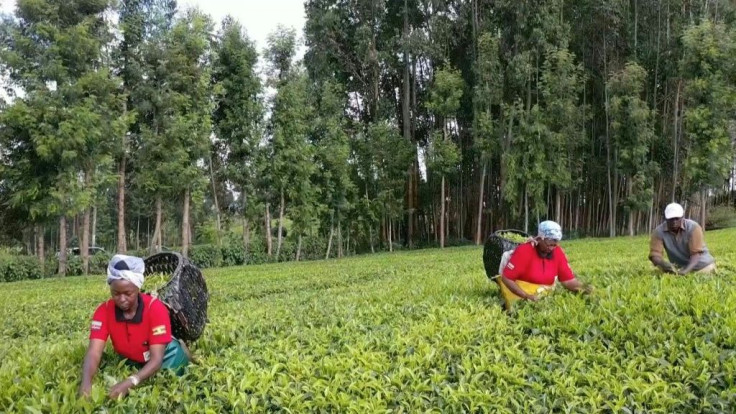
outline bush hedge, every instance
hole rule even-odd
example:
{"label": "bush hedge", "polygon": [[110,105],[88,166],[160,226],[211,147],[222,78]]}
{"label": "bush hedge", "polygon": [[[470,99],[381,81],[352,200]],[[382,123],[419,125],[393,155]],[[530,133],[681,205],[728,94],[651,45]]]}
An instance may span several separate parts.
{"label": "bush hedge", "polygon": [[736,227],[736,208],[728,206],[715,206],[709,210],[707,218],[707,229],[719,229],[732,227]]}
{"label": "bush hedge", "polygon": [[[277,240],[273,239],[273,254],[270,258],[266,252],[265,240],[257,237],[252,239],[247,252],[244,248],[240,239],[227,239],[221,247],[214,244],[201,244],[192,246],[189,252],[189,259],[200,268],[223,267],[291,261],[296,259],[297,240],[287,238],[283,240],[280,255],[276,258]],[[0,282],[9,282],[30,279],[36,279],[52,277],[58,273],[58,258],[54,256],[47,257],[43,266],[35,256],[27,256],[2,252],[0,256]],[[324,258],[327,242],[326,238],[303,238],[300,260],[312,260]],[[112,254],[106,252],[90,256],[89,269],[89,274],[104,274]],[[82,274],[82,261],[80,256],[68,256],[66,276],[77,276]],[[140,257],[145,257],[149,255],[148,249],[130,250],[128,254]],[[336,257],[337,251],[334,242],[331,257]]]}
{"label": "bush hedge", "polygon": [[[31,279],[38,279],[52,277],[58,273],[58,258],[54,256],[46,258],[43,267],[37,257],[24,255],[0,255],[0,282],[8,282]],[[89,266],[89,272],[92,274],[101,274],[106,272],[107,265],[112,255],[107,253],[99,253],[90,257]],[[78,276],[83,274],[82,269],[82,260],[80,256],[68,256],[66,276]]]}
{"label": "bush hedge", "polygon": [[6,255],[0,257],[0,281],[5,282],[9,282],[30,279],[38,279],[44,276],[40,262],[34,256],[14,256]]}

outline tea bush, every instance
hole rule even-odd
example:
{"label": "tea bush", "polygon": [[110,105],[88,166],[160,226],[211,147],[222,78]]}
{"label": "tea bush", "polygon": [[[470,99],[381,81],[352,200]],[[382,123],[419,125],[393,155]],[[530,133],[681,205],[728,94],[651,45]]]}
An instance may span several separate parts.
{"label": "tea bush", "polygon": [[96,412],[122,413],[135,412],[338,412],[342,413],[489,412],[497,413],[598,412],[710,413],[733,412],[736,401],[736,256],[732,247],[736,229],[706,232],[706,239],[720,267],[716,275],[665,276],[654,272],[647,260],[648,241],[644,237],[561,242],[578,276],[598,287],[594,295],[587,298],[558,290],[538,303],[521,303],[514,315],[506,315],[499,304],[497,287],[484,274],[480,248],[472,247],[380,254],[339,260],[276,264],[204,270],[211,296],[209,325],[193,350],[200,360],[181,377],[162,372],[132,391],[130,396],[118,402],[105,399],[108,388],[132,372],[108,347],[89,401],[76,398],[90,317],[96,305],[110,297],[102,276],[36,280],[5,284],[0,291],[0,412],[59,413]]}

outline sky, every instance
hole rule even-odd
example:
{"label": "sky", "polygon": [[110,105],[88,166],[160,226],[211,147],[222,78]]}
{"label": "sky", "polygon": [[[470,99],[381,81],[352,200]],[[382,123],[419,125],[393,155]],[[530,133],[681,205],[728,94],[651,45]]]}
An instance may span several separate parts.
{"label": "sky", "polygon": [[[305,19],[304,0],[178,0],[180,12],[193,7],[198,8],[211,16],[218,26],[224,17],[229,14],[235,18],[242,24],[248,35],[256,44],[257,49],[260,55],[266,46],[267,35],[276,29],[279,24],[296,29],[298,38],[302,38]],[[17,0],[0,0],[0,13],[12,14]],[[301,40],[302,45],[298,49],[296,58],[300,59],[305,51]],[[0,87],[0,98],[9,99]],[[263,69],[263,61],[259,66]],[[0,83],[4,83],[1,78]]]}
{"label": "sky", "polygon": [[[303,37],[303,29],[305,20],[304,5],[304,0],[178,0],[179,8],[196,7],[213,17],[219,23],[226,15],[230,14],[242,24],[250,38],[255,41],[260,53],[266,46],[266,39],[269,33],[275,30],[279,24],[296,29],[299,37]],[[13,0],[0,0],[1,1],[15,1]]]}
{"label": "sky", "polygon": [[[298,38],[303,38],[303,30],[305,21],[304,0],[178,0],[179,12],[195,7],[210,15],[218,26],[224,17],[229,14],[238,20],[243,26],[251,40],[255,41],[258,52],[262,54],[263,50],[266,46],[266,37],[280,25],[296,29]],[[17,0],[0,0],[0,12],[12,14]],[[297,58],[301,58],[305,49],[301,46],[298,51]]]}
{"label": "sky", "polygon": [[[197,7],[211,16],[216,22],[220,22],[228,13],[241,22],[250,37],[255,41],[260,52],[266,45],[267,35],[275,29],[279,24],[296,29],[299,36],[303,36],[303,28],[305,19],[304,6],[304,0],[178,0],[179,9],[183,10],[190,7]],[[0,0],[0,11],[11,14],[15,6],[16,0]]]}

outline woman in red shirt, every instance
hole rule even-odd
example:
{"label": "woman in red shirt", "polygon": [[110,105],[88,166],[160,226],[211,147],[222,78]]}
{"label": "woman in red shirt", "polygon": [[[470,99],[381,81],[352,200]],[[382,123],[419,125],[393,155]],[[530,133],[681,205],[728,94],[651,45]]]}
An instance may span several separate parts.
{"label": "woman in red shirt", "polygon": [[90,329],[90,341],[83,365],[82,378],[79,391],[80,395],[89,396],[92,380],[97,371],[108,337],[111,339],[115,352],[141,368],[138,372],[115,385],[109,392],[111,399],[126,395],[129,390],[153,375],[162,368],[181,370],[189,361],[189,353],[184,344],[172,337],[169,313],[165,305],[155,297],[139,292],[144,280],[144,261],[137,257],[115,255],[109,263],[107,282],[110,288],[112,298],[99,306],[93,316]]}
{"label": "woman in red shirt", "polygon": [[539,224],[538,236],[516,248],[507,260],[506,264],[503,263],[500,286],[506,309],[510,310],[515,301],[522,299],[535,302],[539,300],[541,295],[554,288],[555,282],[557,278],[566,289],[577,292],[590,293],[592,288],[584,286],[573,274],[563,250],[557,245],[562,237],[561,227],[555,221],[545,221]]}

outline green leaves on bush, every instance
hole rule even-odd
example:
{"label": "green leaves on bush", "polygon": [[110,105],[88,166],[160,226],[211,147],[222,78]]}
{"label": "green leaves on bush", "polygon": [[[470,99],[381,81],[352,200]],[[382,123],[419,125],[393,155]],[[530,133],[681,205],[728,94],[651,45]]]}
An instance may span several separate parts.
{"label": "green leaves on bush", "polygon": [[518,243],[525,243],[528,239],[528,238],[516,233],[512,232],[505,232],[498,235],[502,238]]}
{"label": "green leaves on bush", "polygon": [[43,277],[43,271],[40,263],[35,257],[27,256],[22,256],[4,255],[0,257],[0,282],[10,282],[29,279],[38,279]]}
{"label": "green leaves on bush", "polygon": [[295,412],[497,412],[501,413],[600,412],[730,413],[736,404],[736,252],[731,248],[736,229],[706,232],[707,242],[719,264],[717,275],[661,276],[654,272],[646,257],[648,245],[646,237],[607,240],[596,239],[561,242],[575,271],[598,288],[592,298],[557,290],[538,303],[522,302],[513,316],[506,315],[499,304],[497,287],[484,276],[480,247],[471,247],[379,254],[341,260],[277,264],[204,270],[210,292],[210,321],[202,337],[191,347],[200,363],[190,366],[183,377],[161,372],[141,385],[122,401],[109,401],[105,396],[109,387],[133,372],[108,347],[89,402],[75,398],[87,340],[90,316],[99,303],[109,298],[108,286],[98,277],[54,279],[7,284],[0,291],[0,412]]}

